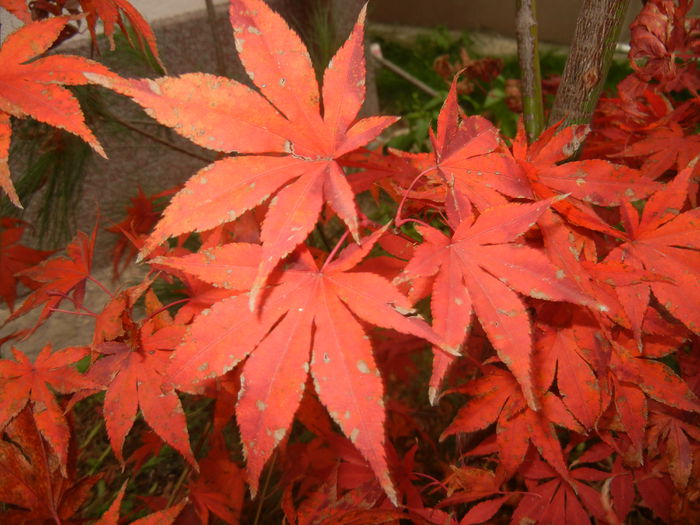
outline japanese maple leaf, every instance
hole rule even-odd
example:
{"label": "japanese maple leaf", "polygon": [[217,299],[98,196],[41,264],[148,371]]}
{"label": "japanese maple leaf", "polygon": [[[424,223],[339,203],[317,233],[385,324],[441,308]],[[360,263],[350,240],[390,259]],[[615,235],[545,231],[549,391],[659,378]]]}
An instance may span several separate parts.
{"label": "japanese maple leaf", "polygon": [[691,423],[687,415],[680,411],[667,408],[653,402],[653,407],[650,412],[647,440],[650,451],[650,455],[655,456],[659,451],[660,446],[665,447],[665,455],[668,459],[668,466],[669,474],[677,490],[681,492],[687,489],[693,467],[693,448],[697,448],[697,444],[691,446],[690,435],[696,442],[700,441],[700,432],[696,424]]}
{"label": "japanese maple leaf", "polygon": [[337,158],[366,144],[397,119],[390,117],[357,118],[365,93],[365,72],[363,34],[365,12],[364,8],[349,38],[332,59],[324,74],[321,97],[308,52],[298,36],[261,0],[231,0],[230,15],[237,50],[249,76],[261,93],[230,79],[199,73],[141,81],[123,81],[91,75],[92,79],[129,96],[148,110],[153,117],[201,146],[225,153],[235,152],[253,154],[224,158],[198,172],[173,199],[141,253],[145,255],[170,236],[209,229],[234,219],[265,201],[273,194],[261,231],[263,254],[251,296],[251,301],[278,262],[304,240],[314,227],[324,203],[328,203],[358,240],[358,221],[354,195]]}
{"label": "japanese maple leaf", "polygon": [[[372,353],[370,341],[356,317],[375,325],[422,337],[440,346],[442,342],[425,322],[417,318],[406,318],[399,312],[411,310],[410,302],[387,281],[374,273],[348,272],[370,251],[382,229],[361,244],[347,247],[335,261],[328,260],[320,270],[306,249],[300,249],[299,256],[274,278],[276,285],[265,290],[259,312],[250,312],[247,293],[220,301],[195,319],[182,344],[175,352],[169,371],[171,380],[185,390],[196,390],[197,384],[208,378],[222,375],[248,356],[241,374],[241,392],[236,411],[247,460],[248,479],[254,492],[262,468],[272,452],[288,431],[302,397],[309,372],[313,378],[315,390],[335,421],[368,461],[387,494],[395,501],[396,496],[388,471],[383,449],[384,431],[383,384]],[[236,268],[252,264],[249,248],[233,244],[188,257],[189,269],[180,266],[202,279],[221,285],[230,283]],[[231,273],[224,269],[228,263]]]}
{"label": "japanese maple leaf", "polygon": [[74,133],[90,144],[100,155],[105,156],[103,149],[86,124],[78,102],[70,92],[60,85],[84,85],[90,81],[82,74],[88,72],[95,74],[110,75],[109,70],[100,64],[81,57],[56,55],[37,58],[45,52],[56,39],[70,18],[66,17],[56,17],[23,26],[8,37],[0,49],[0,62],[2,66],[0,73],[0,186],[15,205],[21,207],[19,199],[10,179],[8,157],[11,132],[10,117],[21,118],[30,117],[50,125]]}
{"label": "japanese maple leaf", "polygon": [[685,135],[680,125],[676,122],[671,121],[666,125],[648,131],[643,139],[626,148],[620,155],[626,157],[638,157],[644,160],[640,172],[647,177],[655,179],[663,175],[667,170],[674,169],[680,171],[689,164],[692,159],[700,154],[700,135]]}
{"label": "japanese maple leaf", "polygon": [[514,157],[527,175],[535,195],[541,199],[566,194],[567,198],[553,203],[552,207],[574,224],[615,236],[619,233],[609,226],[591,209],[590,204],[602,206],[619,206],[622,202],[638,200],[646,197],[660,187],[655,181],[641,177],[638,171],[625,166],[598,159],[564,162],[578,150],[590,130],[587,126],[572,126],[561,129],[558,124],[546,129],[535,142],[528,146],[522,119],[519,123],[517,136],[513,143]]}
{"label": "japanese maple leaf", "polygon": [[147,196],[139,185],[137,196],[131,198],[131,205],[126,208],[127,215],[123,220],[105,229],[110,232],[120,236],[112,251],[113,273],[113,278],[118,279],[120,273],[132,260],[138,252],[138,248],[133,244],[132,239],[147,235],[160,218],[162,212],[156,207],[155,200],[173,194],[176,190],[172,189]]}
{"label": "japanese maple leaf", "polygon": [[531,365],[532,342],[530,320],[525,305],[516,292],[540,299],[586,303],[590,301],[566,280],[563,270],[557,268],[538,250],[514,242],[516,238],[524,234],[551,204],[551,199],[530,204],[509,204],[488,209],[474,221],[473,217],[465,220],[458,226],[451,238],[429,226],[416,226],[425,241],[418,247],[400,279],[435,275],[431,299],[434,329],[452,346],[459,346],[466,337],[472,314],[475,313],[501,360],[510,368],[520,384],[529,405],[537,410],[537,403],[533,391]]}
{"label": "japanese maple leaf", "polygon": [[589,431],[593,428],[602,410],[601,389],[596,376],[586,358],[585,351],[579,345],[574,331],[570,326],[571,319],[566,322],[549,324],[544,321],[548,313],[552,316],[552,308],[538,310],[538,322],[536,326],[535,349],[533,361],[536,372],[536,382],[541,389],[548,390],[556,377],[557,389],[565,406],[580,423]]}
{"label": "japanese maple leaf", "polygon": [[128,31],[122,19],[122,14],[125,16],[139,41],[140,48],[144,49],[146,44],[160,66],[165,69],[158,52],[155,36],[150,26],[139,12],[126,0],[79,0],[82,9],[86,15],[86,20],[92,39],[93,50],[97,49],[96,25],[98,20],[102,21],[105,35],[109,41],[111,50],[115,49],[114,35],[115,23],[119,26],[126,37],[130,40]]}
{"label": "japanese maple leaf", "polygon": [[692,0],[652,0],[647,2],[630,26],[631,37],[629,58],[632,67],[645,82],[654,79],[660,82],[664,90],[681,90],[685,88],[694,91],[700,88],[696,64],[693,60],[700,48],[697,35],[700,28],[700,19],[687,16],[693,4]]}
{"label": "japanese maple leaf", "polygon": [[97,229],[95,226],[90,237],[82,232],[78,232],[72,242],[66,247],[67,257],[58,257],[47,260],[20,273],[19,277],[26,277],[40,284],[31,295],[27,297],[19,308],[9,316],[6,322],[11,321],[23,315],[27,312],[43,304],[44,306],[33,329],[35,329],[51,315],[53,310],[70,294],[76,309],[80,308],[84,299],[86,283],[90,276],[92,265],[92,259]]}
{"label": "japanese maple leaf", "polygon": [[70,347],[52,353],[51,345],[45,345],[33,364],[23,352],[15,348],[11,349],[16,361],[0,360],[0,428],[2,428],[30,402],[38,430],[51,446],[59,460],[64,472],[68,461],[68,447],[71,433],[62,408],[57,401],[49,386],[56,391],[63,394],[73,393],[84,389],[96,387],[95,383],[74,369],[73,365],[88,354],[88,347]]}
{"label": "japanese maple leaf", "polygon": [[624,262],[629,265],[647,270],[671,280],[646,283],[616,288],[616,290],[636,333],[640,333],[644,315],[647,309],[652,290],[661,305],[696,334],[700,332],[700,309],[693,306],[698,292],[697,276],[700,271],[700,214],[699,207],[679,214],[686,200],[688,184],[696,162],[697,156],[675,179],[649,198],[640,217],[635,208],[630,203],[624,203],[621,210],[623,224],[625,228],[627,241],[612,250],[608,256],[610,260]]}
{"label": "japanese maple leaf", "polygon": [[66,472],[60,468],[55,456],[44,442],[38,422],[28,407],[23,410],[0,432],[6,439],[0,440],[0,501],[7,504],[0,513],[0,519],[5,523],[72,523],[79,510],[89,497],[92,489],[102,475],[91,476],[78,479],[73,458]]}
{"label": "japanese maple leaf", "polygon": [[[166,509],[154,512],[130,523],[136,525],[171,525],[182,511],[187,503],[186,499]],[[124,483],[110,506],[98,520],[93,525],[118,525],[119,521],[120,507],[127,488],[127,483]]]}
{"label": "japanese maple leaf", "polygon": [[227,449],[219,443],[208,452],[207,457],[199,461],[200,469],[200,474],[196,480],[190,481],[189,486],[189,496],[202,523],[210,523],[209,517],[212,513],[229,524],[234,525],[239,524],[245,495],[244,474],[241,468],[230,459],[230,455]]}
{"label": "japanese maple leaf", "polygon": [[599,520],[605,521],[606,515],[602,502],[601,494],[587,483],[597,483],[611,477],[609,473],[586,466],[579,466],[570,470],[569,478],[565,480],[546,463],[538,461],[529,464],[523,473],[528,487],[528,492],[519,503],[513,514],[512,523],[545,523],[554,525],[581,524],[588,524],[592,515]]}
{"label": "japanese maple leaf", "polygon": [[648,397],[673,408],[694,412],[700,412],[700,403],[685,381],[680,377],[669,367],[660,361],[642,356],[636,356],[622,346],[614,344],[610,362],[610,369],[617,379],[643,392]]}
{"label": "japanese maple leaf", "polygon": [[434,169],[449,187],[461,192],[466,198],[480,210],[506,203],[505,195],[517,198],[531,197],[532,193],[522,172],[511,156],[501,140],[497,129],[485,118],[477,116],[463,118],[457,100],[457,78],[456,76],[438,118],[436,135],[430,130],[434,153]]}
{"label": "japanese maple leaf", "polygon": [[426,199],[447,204],[451,194],[457,191],[470,203],[480,210],[507,203],[506,196],[516,198],[533,197],[528,181],[499,136],[498,130],[485,118],[478,116],[465,117],[458,104],[455,79],[438,117],[436,134],[430,130],[433,149],[432,153],[408,154],[393,150],[390,155],[380,155],[374,152],[360,151],[345,156],[342,160],[348,166],[363,168],[364,172],[352,174],[350,178],[357,192],[370,188],[372,184],[387,178],[396,186],[401,196],[417,199]]}
{"label": "japanese maple leaf", "polygon": [[35,288],[39,285],[27,277],[22,275],[15,277],[16,274],[37,264],[54,252],[38,250],[19,244],[27,225],[22,220],[10,218],[0,218],[0,295],[8,305],[11,312],[14,308],[14,304],[16,297],[16,286],[19,281],[30,288]]}
{"label": "japanese maple leaf", "polygon": [[529,448],[530,441],[534,444],[542,456],[564,479],[568,479],[568,470],[565,463],[560,443],[553,426],[552,421],[569,428],[580,429],[579,425],[573,420],[557,397],[550,394],[542,397],[543,407],[542,412],[534,412],[526,405],[521,388],[509,371],[493,366],[487,366],[483,368],[484,375],[457,389],[461,393],[469,395],[470,399],[462,406],[454,419],[441,435],[441,440],[457,433],[469,433],[485,429],[493,423],[497,423],[496,439],[500,462],[499,471],[506,478],[514,474],[524,460]]}
{"label": "japanese maple leaf", "polygon": [[22,21],[26,24],[32,22],[32,18],[31,13],[28,8],[25,0],[0,0],[0,7],[4,8]]}
{"label": "japanese maple leaf", "polygon": [[190,447],[185,417],[180,401],[171,384],[164,379],[164,372],[168,365],[172,350],[181,340],[184,330],[184,326],[173,324],[167,312],[154,315],[162,307],[151,291],[147,292],[146,300],[147,312],[153,314],[137,324],[131,317],[134,304],[148,287],[148,282],[123,292],[112,301],[123,309],[121,319],[121,332],[112,325],[102,331],[106,337],[115,336],[113,340],[97,342],[92,346],[103,356],[93,364],[86,375],[95,383],[106,390],[103,413],[105,418],[107,433],[113,450],[120,461],[124,462],[122,451],[124,439],[132,427],[139,407],[145,420],[162,439],[185,457],[193,465],[197,465]]}

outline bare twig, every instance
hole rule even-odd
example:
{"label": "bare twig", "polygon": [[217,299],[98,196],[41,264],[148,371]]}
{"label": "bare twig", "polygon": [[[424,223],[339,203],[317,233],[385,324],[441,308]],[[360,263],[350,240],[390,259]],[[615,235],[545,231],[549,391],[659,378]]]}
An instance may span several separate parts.
{"label": "bare twig", "polygon": [[538,46],[538,30],[536,10],[536,0],[517,0],[516,28],[519,62],[520,66],[524,124],[530,141],[534,141],[542,131],[544,124],[544,119],[541,82],[541,77]]}
{"label": "bare twig", "polygon": [[214,49],[216,64],[217,74],[226,77],[226,62],[222,51],[223,49],[223,44],[221,40],[219,29],[217,21],[215,8],[212,0],[205,0],[207,12],[208,21],[214,44]]}
{"label": "bare twig", "polygon": [[115,115],[109,114],[108,118],[122,126],[166,147],[196,159],[209,163],[213,161],[214,159],[189,151],[179,146],[143,130],[138,127],[133,125],[127,121],[121,119]]}
{"label": "bare twig", "polygon": [[384,58],[381,52],[381,47],[376,43],[372,43],[370,46],[370,54],[377,62],[412,84],[432,97],[439,97],[440,93],[396,64]]}

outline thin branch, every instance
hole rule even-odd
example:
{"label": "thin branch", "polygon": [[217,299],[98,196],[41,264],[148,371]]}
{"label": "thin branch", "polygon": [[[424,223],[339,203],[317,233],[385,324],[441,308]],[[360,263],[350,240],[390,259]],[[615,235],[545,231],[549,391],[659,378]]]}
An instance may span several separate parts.
{"label": "thin branch", "polygon": [[209,24],[214,44],[214,50],[216,62],[216,70],[218,75],[226,77],[226,62],[222,51],[223,47],[218,26],[215,8],[212,0],[205,0],[207,11],[208,24]]}
{"label": "thin branch", "polygon": [[143,130],[133,125],[127,121],[121,119],[115,115],[110,113],[105,116],[111,120],[122,126],[155,142],[186,155],[199,160],[209,163],[213,162],[214,159],[189,151],[179,146]]}
{"label": "thin branch", "polygon": [[376,43],[372,43],[370,46],[370,54],[377,62],[412,84],[432,97],[439,97],[440,93],[396,64],[383,57],[380,46]]}
{"label": "thin branch", "polygon": [[536,5],[536,0],[517,0],[516,27],[518,54],[521,76],[521,90],[522,94],[524,123],[530,142],[534,141],[540,134],[544,127],[544,119],[539,55],[538,46],[538,31]]}

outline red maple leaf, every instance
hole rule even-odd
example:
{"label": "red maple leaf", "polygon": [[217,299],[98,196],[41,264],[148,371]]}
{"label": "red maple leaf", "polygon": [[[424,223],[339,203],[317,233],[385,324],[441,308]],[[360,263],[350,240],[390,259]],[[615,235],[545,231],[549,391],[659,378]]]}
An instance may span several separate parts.
{"label": "red maple leaf", "polygon": [[86,20],[92,39],[93,49],[97,49],[96,25],[98,20],[102,21],[105,35],[109,41],[111,50],[115,50],[114,33],[115,25],[119,25],[126,38],[130,40],[129,32],[126,27],[122,18],[122,14],[125,16],[139,41],[139,45],[143,50],[147,46],[161,68],[165,69],[158,52],[155,36],[150,26],[139,12],[126,0],[79,0],[83,12],[87,14]]}
{"label": "red maple leaf", "polygon": [[588,484],[599,482],[611,477],[609,473],[587,466],[577,466],[569,471],[569,478],[563,478],[546,463],[539,461],[533,461],[523,471],[528,487],[528,492],[519,503],[513,514],[513,523],[523,523],[529,520],[535,523],[545,523],[554,525],[579,524],[590,523],[591,515],[600,520],[605,521],[606,515],[602,502],[601,493]]}
{"label": "red maple leaf", "polygon": [[552,207],[574,224],[615,236],[619,233],[606,224],[589,205],[609,206],[619,206],[622,202],[638,200],[646,197],[659,187],[653,180],[642,178],[636,170],[600,159],[593,159],[565,162],[577,151],[589,132],[588,126],[572,126],[561,129],[558,124],[546,129],[535,142],[528,146],[525,130],[521,119],[518,129],[518,134],[513,143],[513,153],[520,166],[527,175],[536,198],[544,199],[566,194],[567,198],[553,203]]}
{"label": "red maple leaf", "polygon": [[72,523],[81,507],[89,497],[93,486],[103,475],[90,476],[77,479],[74,459],[68,466],[67,470],[59,467],[59,463],[44,442],[39,422],[28,407],[23,410],[0,432],[6,439],[0,440],[0,501],[6,504],[0,514],[3,523],[20,523],[24,524],[45,523]]}
{"label": "red maple leaf", "polygon": [[455,390],[471,397],[460,409],[454,419],[442,434],[441,440],[456,433],[468,433],[483,430],[497,421],[496,444],[499,455],[499,476],[505,479],[513,475],[524,461],[531,441],[542,456],[563,479],[570,479],[559,441],[551,421],[578,431],[581,427],[573,419],[556,396],[548,394],[541,398],[542,408],[541,412],[534,412],[526,405],[521,388],[509,371],[493,366],[487,366],[482,369],[484,375]]}
{"label": "red maple leaf", "polygon": [[358,220],[353,191],[336,159],[366,144],[397,119],[390,117],[357,118],[365,93],[363,30],[365,13],[363,9],[350,36],[334,57],[325,72],[321,96],[307,50],[297,35],[261,0],[232,0],[230,7],[230,16],[239,57],[260,93],[230,79],[199,73],[149,80],[124,81],[89,75],[92,79],[129,96],[146,108],[153,117],[201,146],[226,153],[236,152],[254,154],[223,158],[197,173],[173,199],[142,251],[143,256],[170,236],[187,232],[207,230],[236,218],[274,195],[262,225],[263,255],[253,287],[251,302],[277,263],[303,241],[314,227],[325,201],[334,209],[358,240]]}
{"label": "red maple leaf", "polygon": [[401,279],[435,275],[431,299],[431,308],[436,332],[451,346],[460,346],[467,335],[473,311],[479,319],[483,328],[502,361],[509,367],[522,386],[525,397],[532,408],[537,408],[532,382],[531,361],[532,340],[529,315],[523,302],[515,292],[541,299],[579,303],[589,303],[590,299],[574,289],[562,270],[557,268],[538,250],[513,241],[525,233],[550,206],[551,200],[528,204],[509,204],[488,209],[475,220],[467,218],[458,226],[451,238],[429,226],[416,226],[425,241],[415,249],[415,254],[407,266]]}
{"label": "red maple leaf", "polygon": [[[187,500],[185,499],[174,505],[165,509],[155,512],[131,522],[134,525],[171,525],[175,520],[187,504]],[[127,488],[127,483],[124,483],[110,506],[93,525],[118,525],[119,521],[120,507]]]}
{"label": "red maple leaf", "polygon": [[90,237],[79,231],[71,243],[66,247],[67,257],[57,257],[43,262],[21,272],[18,276],[28,278],[39,284],[31,295],[27,297],[19,308],[8,317],[6,323],[11,321],[38,307],[43,304],[43,309],[33,329],[34,330],[49,317],[62,301],[71,295],[71,299],[77,311],[81,308],[85,293],[86,283],[90,277],[97,227],[96,225]]}
{"label": "red maple leaf", "polygon": [[211,513],[231,525],[239,524],[245,494],[244,475],[241,468],[230,459],[228,450],[220,442],[212,447],[205,458],[199,461],[200,469],[200,475],[189,483],[189,496],[202,523],[209,523],[209,517]]}
{"label": "red maple leaf", "polygon": [[516,198],[532,197],[532,193],[522,172],[503,143],[496,128],[485,118],[477,116],[464,118],[457,100],[457,78],[456,76],[438,118],[436,135],[430,130],[434,153],[429,166],[423,170],[423,174],[434,171],[450,190],[460,193],[479,210],[506,203],[505,195]]}
{"label": "red maple leaf", "polygon": [[660,177],[668,170],[674,169],[680,171],[689,164],[692,159],[700,154],[700,137],[696,135],[685,135],[682,128],[677,122],[671,121],[666,125],[648,131],[643,139],[626,148],[619,156],[630,157],[638,157],[643,159],[641,173],[648,178],[656,179]]}
{"label": "red maple leaf", "polygon": [[23,275],[15,276],[16,274],[37,264],[54,252],[38,250],[19,244],[25,230],[28,224],[18,219],[8,218],[0,218],[0,295],[7,304],[12,313],[16,296],[16,285],[20,282],[31,289],[36,288],[39,284]]}
{"label": "red maple leaf", "polygon": [[176,193],[176,189],[167,190],[147,196],[139,185],[137,196],[131,198],[131,205],[126,208],[127,215],[123,220],[105,229],[120,236],[112,251],[113,273],[113,278],[118,279],[121,272],[131,262],[138,252],[140,246],[136,246],[133,241],[147,235],[160,218],[161,212],[156,206],[155,201],[161,198]]}
{"label": "red maple leaf", "polygon": [[[394,196],[438,202],[447,206],[448,210],[454,207],[455,192],[459,193],[459,198],[481,210],[507,203],[506,197],[519,198],[534,198],[527,179],[503,142],[496,128],[485,118],[478,116],[465,116],[457,103],[456,77],[438,117],[437,133],[430,132],[433,149],[432,153],[409,154],[395,150],[386,155],[362,150],[346,155],[341,161],[349,166],[363,168],[363,172],[353,174],[349,177],[356,192],[371,189],[373,184],[382,181],[382,187]],[[400,212],[405,210],[402,201]]]}
{"label": "red maple leaf", "polygon": [[30,402],[34,419],[38,430],[50,445],[58,458],[64,473],[68,462],[68,447],[71,433],[62,408],[48,386],[60,393],[65,394],[73,393],[84,389],[95,388],[96,384],[73,368],[74,364],[89,354],[87,347],[72,347],[53,352],[50,345],[45,345],[33,364],[21,350],[13,348],[13,354],[16,361],[0,360],[0,428],[2,428]]}
{"label": "red maple leaf", "polygon": [[[182,344],[176,351],[169,369],[170,378],[183,389],[192,390],[205,379],[222,375],[250,355],[244,365],[241,378],[242,387],[236,412],[247,459],[248,480],[255,491],[260,472],[275,447],[287,433],[300,403],[309,372],[314,380],[314,388],[336,422],[368,461],[389,497],[395,498],[395,493],[387,468],[383,450],[384,432],[383,386],[372,352],[370,341],[356,317],[375,325],[422,337],[438,345],[443,344],[426,323],[417,318],[407,318],[399,312],[410,311],[411,303],[383,278],[371,273],[349,272],[370,250],[384,230],[380,230],[364,241],[362,246],[351,245],[334,261],[328,260],[320,270],[306,249],[301,249],[297,258],[272,279],[276,285],[265,290],[260,312],[250,312],[247,293],[220,301],[195,319]],[[258,263],[246,253],[251,245],[233,244],[190,256],[180,266],[200,278],[219,285],[230,284],[236,268]]]}
{"label": "red maple leaf", "polygon": [[[676,488],[680,493],[687,489],[691,475],[694,461],[693,456],[700,440],[700,432],[697,425],[697,420],[691,422],[685,413],[652,402],[650,407],[649,426],[646,440],[648,445],[650,457],[656,456],[661,450],[668,459],[668,472]],[[695,442],[691,444],[689,437],[693,438]]]}
{"label": "red maple leaf", "polygon": [[25,23],[31,23],[32,19],[31,13],[28,8],[25,0],[0,0],[0,6],[8,11]]}
{"label": "red maple leaf", "polygon": [[91,145],[100,155],[105,156],[103,149],[86,124],[78,102],[70,92],[60,85],[83,85],[90,82],[82,73],[89,72],[102,75],[111,75],[108,69],[97,63],[81,57],[56,55],[40,57],[56,39],[70,18],[66,17],[57,17],[26,25],[13,33],[7,38],[0,49],[0,62],[3,66],[0,72],[0,186],[15,205],[21,207],[19,200],[10,178],[8,156],[11,132],[10,117],[21,118],[29,117],[76,134]]}
{"label": "red maple leaf", "polygon": [[[124,440],[132,427],[139,407],[145,420],[162,439],[185,457],[191,464],[197,466],[190,447],[185,417],[180,401],[171,384],[165,380],[164,372],[168,365],[172,349],[181,341],[185,327],[173,323],[167,311],[159,312],[163,307],[150,289],[150,280],[139,285],[125,290],[106,306],[105,310],[113,312],[100,324],[102,339],[94,342],[93,347],[101,356],[89,369],[87,377],[106,391],[103,413],[110,442],[117,458],[123,463],[122,449]],[[132,320],[133,305],[146,292],[146,307],[149,317],[138,323]]]}
{"label": "red maple leaf", "polygon": [[559,318],[564,317],[560,323],[551,323],[557,312],[552,308],[538,309],[538,321],[536,325],[535,350],[533,357],[533,367],[536,372],[536,384],[544,391],[548,390],[555,380],[562,402],[575,418],[589,431],[594,427],[602,410],[601,389],[595,374],[587,358],[586,351],[578,343],[575,332],[570,325],[571,320],[566,318],[568,311],[559,311]]}
{"label": "red maple leaf", "polygon": [[622,222],[625,228],[627,241],[612,250],[608,256],[609,260],[624,262],[630,266],[647,270],[670,280],[618,287],[616,291],[627,313],[636,334],[640,333],[652,290],[662,307],[696,333],[700,333],[700,310],[694,307],[693,294],[697,287],[697,275],[700,270],[700,228],[700,209],[697,208],[681,213],[686,200],[689,183],[697,158],[668,184],[649,198],[640,217],[636,209],[626,201],[621,208]]}
{"label": "red maple leaf", "polygon": [[700,76],[694,61],[700,49],[700,19],[688,16],[693,0],[649,0],[644,6],[630,26],[630,62],[639,77],[647,82],[652,79],[657,80],[665,91],[688,89],[692,92],[700,88]]}

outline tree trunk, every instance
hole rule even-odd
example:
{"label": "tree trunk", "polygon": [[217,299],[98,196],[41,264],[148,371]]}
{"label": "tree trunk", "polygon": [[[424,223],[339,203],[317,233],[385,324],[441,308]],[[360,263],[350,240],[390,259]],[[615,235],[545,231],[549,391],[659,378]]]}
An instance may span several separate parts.
{"label": "tree trunk", "polygon": [[538,31],[536,9],[536,0],[517,0],[516,27],[518,53],[521,76],[521,89],[523,104],[524,125],[530,141],[534,141],[542,131],[544,123],[540,67],[538,47]]}
{"label": "tree trunk", "polygon": [[629,0],[583,0],[579,14],[570,52],[549,119],[549,126],[563,119],[564,125],[581,124],[589,123],[605,81],[622,25]]}

